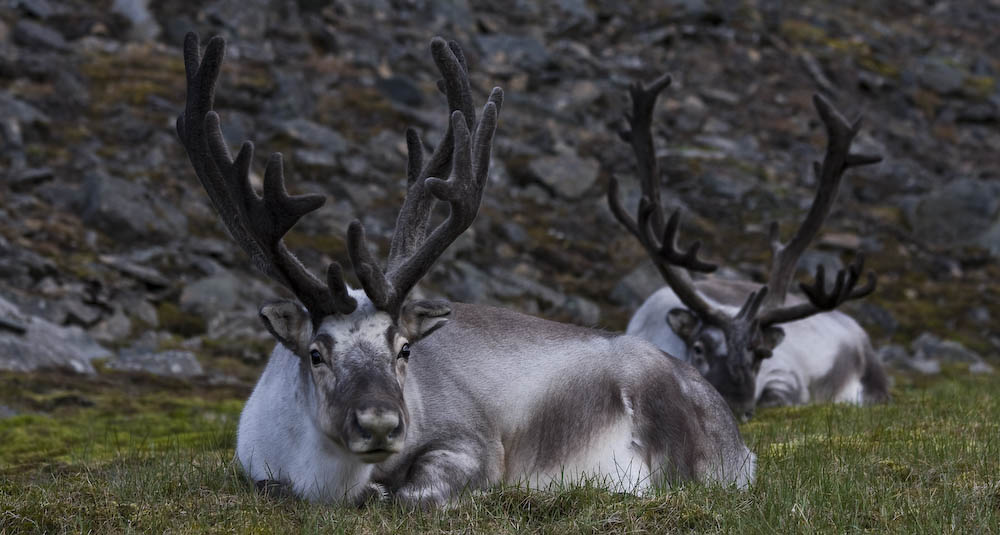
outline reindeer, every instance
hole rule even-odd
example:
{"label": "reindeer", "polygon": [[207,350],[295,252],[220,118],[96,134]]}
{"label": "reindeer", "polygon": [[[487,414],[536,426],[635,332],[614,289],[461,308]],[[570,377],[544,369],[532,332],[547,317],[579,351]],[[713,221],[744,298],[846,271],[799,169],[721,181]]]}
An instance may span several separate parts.
{"label": "reindeer", "polygon": [[769,237],[772,259],[767,283],[762,286],[748,281],[707,278],[693,282],[687,272],[712,273],[717,267],[698,258],[700,242],[695,241],[684,251],[676,245],[681,211],[676,209],[665,223],[661,204],[659,175],[651,133],[652,114],[657,96],[672,80],[665,74],[648,86],[633,84],[630,88],[632,111],[627,117],[629,128],[621,137],[633,146],[642,193],[635,220],[627,213],[619,198],[617,180],[611,179],[608,194],[610,209],[618,221],[638,239],[667,283],[642,304],[628,323],[627,332],[646,339],[669,354],[694,365],[721,393],[737,416],[747,420],[758,406],[793,405],[816,401],[861,402],[886,400],[889,383],[865,331],[851,318],[835,309],[842,303],[867,296],[875,290],[876,276],[869,271],[865,285],[857,286],[864,265],[860,252],[848,269],[838,271],[833,288],[827,291],[823,265],[817,267],[813,284],[799,284],[806,299],[787,293],[800,257],[819,230],[831,210],[843,174],[848,168],[876,163],[881,157],[851,153],[850,146],[860,127],[860,118],[851,125],[818,93],[812,100],[827,130],[828,142],[823,163],[813,163],[819,187],[807,215],[788,244],[781,243],[777,222],[771,223]]}
{"label": "reindeer", "polygon": [[[361,503],[388,498],[410,506],[431,507],[453,502],[462,492],[500,483],[522,483],[535,486],[591,481],[615,490],[636,492],[691,479],[747,487],[754,479],[756,458],[741,440],[737,425],[723,398],[690,365],[668,358],[644,340],[544,320],[501,309],[436,300],[405,301],[408,293],[446,248],[474,222],[486,186],[492,141],[503,99],[502,90],[494,88],[478,119],[474,111],[466,61],[458,45],[435,37],[430,48],[450,110],[450,124],[443,139],[424,164],[422,142],[414,129],[407,130],[407,193],[397,219],[385,270],[371,253],[360,221],[351,222],[347,232],[348,254],[362,289],[349,288],[340,263],[329,264],[325,283],[310,274],[284,244],[282,237],[300,218],[324,204],[322,195],[289,196],[285,187],[280,153],[268,159],[260,196],[248,181],[254,146],[246,141],[234,159],[230,154],[212,103],[225,45],[221,37],[211,39],[202,58],[197,36],[189,33],[183,46],[188,88],[185,112],[177,120],[177,132],[197,175],[230,234],[260,270],[290,291],[299,300],[265,304],[260,310],[262,322],[278,343],[240,417],[235,454],[247,475],[261,490],[277,489],[314,501]],[[436,201],[448,203],[449,215],[432,228],[431,218]]]}

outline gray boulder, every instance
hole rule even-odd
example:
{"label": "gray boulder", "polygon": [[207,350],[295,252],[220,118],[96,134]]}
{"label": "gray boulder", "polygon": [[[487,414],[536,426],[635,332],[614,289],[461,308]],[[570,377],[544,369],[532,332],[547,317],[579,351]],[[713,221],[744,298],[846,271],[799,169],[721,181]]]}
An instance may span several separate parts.
{"label": "gray boulder", "polygon": [[930,89],[940,94],[948,94],[957,92],[962,89],[964,81],[965,75],[963,71],[941,58],[926,58],[920,64],[918,73],[918,77],[921,84]]}
{"label": "gray boulder", "polygon": [[618,282],[612,290],[610,297],[612,301],[633,311],[639,307],[649,296],[665,285],[663,278],[651,261],[644,260],[641,264],[630,272]]}
{"label": "gray boulder", "polygon": [[124,350],[118,358],[108,363],[107,367],[114,370],[134,372],[143,372],[163,376],[186,378],[204,375],[204,371],[196,356],[189,351],[175,350],[169,350],[160,352],[139,350]]}
{"label": "gray boulder", "polygon": [[92,359],[112,357],[112,353],[100,345],[78,326],[62,327],[39,317],[23,314],[16,305],[0,297],[0,370],[27,372],[45,368],[58,368],[80,373],[91,374],[96,373],[92,364]]}
{"label": "gray boulder", "polygon": [[595,182],[598,177],[599,165],[597,161],[591,158],[582,158],[573,153],[567,153],[562,155],[541,157],[530,162],[529,168],[535,177],[562,197],[573,199],[581,197]]}
{"label": "gray boulder", "polygon": [[347,142],[342,135],[330,128],[303,118],[296,118],[281,122],[276,127],[278,132],[304,145],[319,148],[332,155],[338,155],[347,151]]}
{"label": "gray boulder", "polygon": [[111,8],[113,12],[122,16],[128,20],[131,24],[128,34],[129,38],[135,41],[143,42],[152,40],[158,37],[160,33],[160,27],[149,8],[149,0],[114,0]]}
{"label": "gray boulder", "polygon": [[949,248],[973,245],[983,246],[1000,254],[1000,183],[964,178],[955,180],[907,204],[905,211],[908,223],[920,239],[930,244]]}
{"label": "gray boulder", "polygon": [[116,240],[126,242],[142,241],[160,243],[170,241],[187,233],[187,220],[183,213],[172,203],[165,200],[149,188],[137,182],[126,180],[108,175],[99,169],[87,177],[83,192],[83,220]]}

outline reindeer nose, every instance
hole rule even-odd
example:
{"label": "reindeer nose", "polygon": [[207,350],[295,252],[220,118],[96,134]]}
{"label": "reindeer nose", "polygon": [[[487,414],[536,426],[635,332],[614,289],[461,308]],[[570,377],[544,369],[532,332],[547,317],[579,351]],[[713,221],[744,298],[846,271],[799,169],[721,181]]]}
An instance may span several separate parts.
{"label": "reindeer nose", "polygon": [[402,428],[402,420],[397,410],[393,408],[381,407],[368,407],[354,411],[354,423],[362,438],[374,446],[398,435]]}

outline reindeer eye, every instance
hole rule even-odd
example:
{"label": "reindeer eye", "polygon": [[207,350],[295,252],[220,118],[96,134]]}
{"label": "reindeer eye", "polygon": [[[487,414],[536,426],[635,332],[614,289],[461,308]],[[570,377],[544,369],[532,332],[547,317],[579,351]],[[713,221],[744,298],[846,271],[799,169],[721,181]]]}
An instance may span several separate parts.
{"label": "reindeer eye", "polygon": [[410,355],[409,343],[404,343],[401,348],[396,358],[401,358],[407,361]]}
{"label": "reindeer eye", "polygon": [[704,345],[700,342],[695,342],[692,348],[695,354],[699,356],[703,355],[704,351]]}
{"label": "reindeer eye", "polygon": [[312,366],[320,366],[323,362],[322,356],[317,349],[312,349],[310,353],[311,360]]}

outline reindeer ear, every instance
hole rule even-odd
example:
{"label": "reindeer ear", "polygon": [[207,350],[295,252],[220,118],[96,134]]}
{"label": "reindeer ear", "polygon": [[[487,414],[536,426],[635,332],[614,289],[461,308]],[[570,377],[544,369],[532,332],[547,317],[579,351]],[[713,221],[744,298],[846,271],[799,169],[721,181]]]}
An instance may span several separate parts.
{"label": "reindeer ear", "polygon": [[762,329],[762,338],[760,348],[766,349],[769,354],[783,341],[785,334],[782,328],[777,326],[770,326]]}
{"label": "reindeer ear", "polygon": [[301,356],[305,354],[305,350],[312,338],[313,330],[312,323],[309,315],[303,307],[297,303],[290,301],[279,301],[266,304],[260,308],[259,314],[268,331],[283,345],[293,352]]}
{"label": "reindeer ear", "polygon": [[682,340],[689,341],[693,339],[701,322],[694,313],[687,309],[678,307],[670,310],[666,317],[666,321],[671,328]]}
{"label": "reindeer ear", "polygon": [[435,330],[445,325],[452,310],[451,305],[448,301],[439,299],[433,300],[421,300],[409,302],[403,306],[400,313],[399,326],[402,334],[412,343],[428,335]]}

